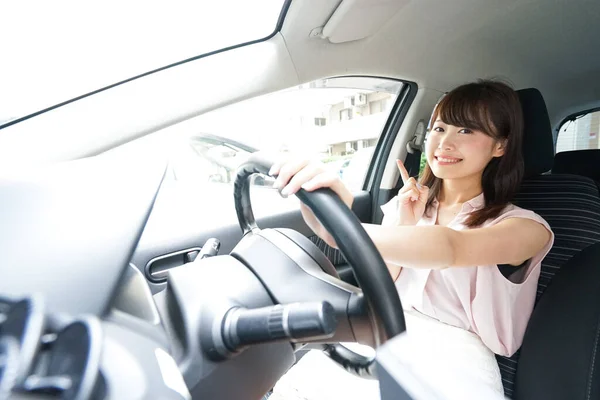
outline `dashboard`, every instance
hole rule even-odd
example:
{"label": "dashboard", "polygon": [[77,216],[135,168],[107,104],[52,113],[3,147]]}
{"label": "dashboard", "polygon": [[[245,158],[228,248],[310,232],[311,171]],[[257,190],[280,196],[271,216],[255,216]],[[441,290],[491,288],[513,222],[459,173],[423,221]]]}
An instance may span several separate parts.
{"label": "dashboard", "polygon": [[[17,394],[23,398],[85,399],[90,398],[148,398],[161,393],[160,398],[186,399],[191,397],[174,361],[149,289],[142,275],[131,265],[130,261],[151,211],[165,173],[166,163],[156,159],[132,159],[119,155],[102,156],[23,170],[0,178],[0,221],[0,273],[0,399],[11,398]],[[147,382],[149,376],[154,377],[151,384]]]}
{"label": "dashboard", "polygon": [[[0,400],[5,398],[122,399],[261,398],[294,363],[297,346],[289,339],[312,341],[328,340],[353,341],[358,331],[371,341],[372,335],[364,300],[356,288],[336,280],[301,248],[283,232],[266,229],[263,235],[251,235],[243,240],[238,222],[213,216],[220,223],[202,225],[195,210],[205,192],[186,199],[187,207],[177,208],[177,186],[165,187],[166,159],[132,157],[124,151],[95,157],[26,170],[0,178],[0,196],[4,201],[0,211],[0,269]],[[291,226],[305,242],[307,230],[298,211],[289,210],[260,220],[260,227]],[[172,225],[164,223],[172,209],[194,216]],[[219,238],[223,255],[215,256],[220,244],[210,237]],[[212,249],[210,258],[201,258],[207,247]],[[296,282],[299,290],[290,290],[289,280]],[[272,318],[281,326],[273,331]],[[314,284],[316,291],[302,289]],[[266,329],[257,334],[256,325]],[[272,265],[279,265],[275,275]]]}
{"label": "dashboard", "polygon": [[[251,391],[264,394],[294,360],[292,345],[281,342],[254,346],[228,362],[207,359],[194,341],[199,335],[200,319],[212,318],[208,313],[217,298],[234,298],[252,307],[273,306],[272,302],[261,283],[244,265],[227,256],[213,258],[217,275],[201,275],[211,267],[190,269],[191,278],[181,277],[178,291],[190,291],[189,295],[168,298],[166,282],[154,283],[147,276],[147,261],[193,242],[199,249],[212,234],[224,239],[222,252],[229,252],[242,235],[235,221],[228,221],[209,232],[195,219],[178,232],[179,225],[166,228],[160,222],[174,205],[171,201],[177,194],[167,189],[157,207],[157,199],[165,184],[167,161],[153,157],[132,157],[126,152],[115,152],[80,160],[32,168],[0,176],[0,221],[0,391],[0,398],[43,399],[175,399],[210,398],[216,389],[227,398],[244,398]],[[234,371],[251,371],[237,378],[239,385],[227,385]],[[250,368],[260,358],[265,364],[264,371]],[[231,274],[221,273],[229,269],[242,278],[231,284]],[[192,212],[197,202],[190,200],[188,209]],[[276,225],[283,221],[271,219],[266,225]],[[154,213],[155,223],[148,223]]]}
{"label": "dashboard", "polygon": [[121,156],[96,157],[25,170],[0,179],[0,196],[2,203],[0,210],[0,270],[0,294],[7,296],[20,296],[31,293],[42,293],[48,311],[75,314],[90,313],[99,316],[107,311],[112,297],[124,273],[142,233],[164,174],[166,164],[156,160],[131,159]]}

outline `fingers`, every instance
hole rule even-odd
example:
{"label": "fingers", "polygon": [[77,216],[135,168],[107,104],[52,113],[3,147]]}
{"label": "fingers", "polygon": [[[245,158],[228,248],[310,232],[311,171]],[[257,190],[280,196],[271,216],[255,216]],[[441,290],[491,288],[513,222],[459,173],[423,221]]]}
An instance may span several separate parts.
{"label": "fingers", "polygon": [[416,188],[412,188],[399,195],[399,200],[404,204],[408,204],[412,202],[418,201],[420,197],[420,193]]}
{"label": "fingers", "polygon": [[410,177],[408,172],[405,167],[402,161],[398,159],[397,161],[396,159],[397,164],[400,174],[402,180],[404,184],[406,184]]}
{"label": "fingers", "polygon": [[416,190],[418,194],[416,197],[412,196],[414,202],[417,200],[425,202],[427,201],[429,188],[425,186],[419,184],[414,177],[410,177],[402,161],[398,159],[397,164],[403,184],[403,186],[399,193],[400,194],[412,192],[414,195],[414,190]]}
{"label": "fingers", "polygon": [[419,201],[426,203],[428,198],[429,192],[429,188],[418,183],[415,178],[411,177],[406,181],[404,185],[399,192],[398,195],[402,200]]}
{"label": "fingers", "polygon": [[404,181],[404,184],[402,188],[400,189],[399,194],[402,193],[406,192],[412,189],[417,189],[417,183],[416,179],[411,177],[406,181]]}
{"label": "fingers", "polygon": [[329,171],[326,171],[315,175],[301,186],[304,190],[311,191],[321,188],[334,186],[338,179],[339,178],[335,174]]}
{"label": "fingers", "polygon": [[271,155],[271,159],[275,160],[268,173],[268,175],[275,177],[278,176],[283,165],[284,165],[292,158],[290,154],[288,153],[276,153],[275,155]]}
{"label": "fingers", "polygon": [[291,178],[297,173],[309,164],[310,160],[302,158],[296,158],[280,164],[277,163],[273,165],[273,168],[271,168],[270,175],[278,177],[273,185],[274,188],[279,189],[285,188],[288,184]]}
{"label": "fingers", "polygon": [[[321,164],[317,163],[308,163],[302,167],[299,171],[297,171],[289,181],[285,187],[281,190],[281,194],[286,197],[294,194],[302,187],[308,182],[315,178],[316,176],[324,174],[324,169]],[[280,175],[282,176],[286,167],[284,166]]]}
{"label": "fingers", "polygon": [[269,172],[269,175],[277,177],[273,185],[274,189],[280,189],[282,196],[287,197],[293,195],[301,188],[310,191],[323,187],[331,187],[335,191],[344,191],[339,188],[339,178],[337,174],[327,170],[325,166],[320,162],[316,161],[300,156],[279,155],[279,160],[274,163]]}
{"label": "fingers", "polygon": [[417,184],[417,190],[418,188],[420,194],[419,197],[419,201],[425,204],[427,203],[429,196],[429,187],[420,185],[421,184]]}
{"label": "fingers", "polygon": [[309,158],[303,158],[299,156],[293,158],[289,157],[281,156],[279,161],[275,162],[269,172],[269,175],[277,177],[273,187],[281,190],[281,195],[287,197],[296,193],[300,188],[311,191],[321,188],[330,188],[350,207],[353,201],[353,195],[342,182],[337,174],[333,171],[328,170],[321,162],[313,161]]}
{"label": "fingers", "polygon": [[273,177],[278,176],[281,168],[283,165],[285,161],[283,158],[284,157],[279,157],[280,159],[274,162],[269,171],[268,174],[269,175]]}

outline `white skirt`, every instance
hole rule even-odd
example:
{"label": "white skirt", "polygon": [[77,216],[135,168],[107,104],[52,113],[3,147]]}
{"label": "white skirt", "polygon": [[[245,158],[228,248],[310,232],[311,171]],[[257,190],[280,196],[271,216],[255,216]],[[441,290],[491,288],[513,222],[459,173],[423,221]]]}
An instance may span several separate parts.
{"label": "white skirt", "polygon": [[[494,399],[503,398],[503,388],[499,369],[493,352],[485,346],[477,335],[462,329],[445,324],[415,311],[405,311],[407,333],[410,345],[401,347],[403,352],[398,356],[404,364],[410,365],[412,371],[426,380],[441,394],[448,398],[472,398],[464,393],[471,387],[482,387],[492,394]],[[348,373],[320,351],[315,350],[308,353],[282,377],[275,387],[272,395],[268,400],[330,400],[334,399],[353,400],[380,400],[379,386],[378,381],[356,377]],[[457,381],[457,373],[463,374]],[[466,386],[458,383],[466,380]]]}

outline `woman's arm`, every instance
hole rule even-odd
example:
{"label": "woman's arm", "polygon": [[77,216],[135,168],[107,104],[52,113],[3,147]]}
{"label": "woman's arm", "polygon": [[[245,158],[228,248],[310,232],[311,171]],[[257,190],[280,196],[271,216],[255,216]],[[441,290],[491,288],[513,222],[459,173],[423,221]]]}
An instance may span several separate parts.
{"label": "woman's arm", "polygon": [[[393,276],[397,276],[401,266],[429,268],[440,268],[500,264],[518,265],[536,255],[550,241],[550,233],[543,225],[530,219],[513,217],[489,227],[458,231],[446,227],[436,226],[384,226],[365,224],[363,225],[385,260]],[[301,188],[310,191],[323,187],[329,187],[351,208],[353,196],[337,175],[320,164],[299,157],[274,164],[269,174],[277,177],[274,187],[280,189],[283,196],[292,195]],[[313,231],[332,247],[336,247],[335,241],[308,208],[302,204],[301,210],[305,220]],[[410,197],[413,207],[419,202],[420,194],[418,190]],[[399,164],[401,174],[405,173]]]}
{"label": "woman's arm", "polygon": [[459,231],[444,226],[384,226],[365,224],[363,226],[388,264],[397,265],[409,265],[415,268],[430,268],[465,267],[483,265],[505,264],[518,265],[531,258],[544,248],[550,239],[550,232],[538,222],[524,218],[509,218],[493,226]]}

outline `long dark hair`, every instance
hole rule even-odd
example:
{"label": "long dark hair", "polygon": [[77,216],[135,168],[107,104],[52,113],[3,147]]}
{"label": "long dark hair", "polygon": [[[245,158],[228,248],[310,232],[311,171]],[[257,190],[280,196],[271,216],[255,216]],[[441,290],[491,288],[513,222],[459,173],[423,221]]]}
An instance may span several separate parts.
{"label": "long dark hair", "polygon": [[[482,184],[485,206],[471,213],[465,223],[469,227],[476,227],[488,220],[497,217],[512,199],[517,191],[524,173],[524,164],[522,152],[523,130],[523,118],[521,105],[517,93],[509,86],[503,82],[488,80],[481,80],[476,82],[459,86],[446,95],[437,106],[432,115],[430,127],[438,118],[447,124],[481,131],[493,138],[504,143],[504,154],[491,160],[485,168],[482,177]],[[442,187],[442,179],[435,176],[427,163],[420,178],[420,183],[430,188],[426,209],[429,210],[432,203],[437,197]]]}

